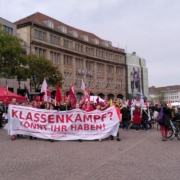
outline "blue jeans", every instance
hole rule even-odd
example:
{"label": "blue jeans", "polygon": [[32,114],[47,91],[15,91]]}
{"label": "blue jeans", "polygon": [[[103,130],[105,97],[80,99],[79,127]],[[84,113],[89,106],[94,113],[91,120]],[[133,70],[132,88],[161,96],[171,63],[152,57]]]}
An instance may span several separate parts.
{"label": "blue jeans", "polygon": [[125,119],[125,121],[123,121],[123,130],[124,128],[128,129],[128,123]]}
{"label": "blue jeans", "polygon": [[146,131],[148,131],[148,117],[147,119],[143,119],[142,128],[143,131],[146,126]]}
{"label": "blue jeans", "polygon": [[134,124],[136,131],[139,131],[139,124]]}

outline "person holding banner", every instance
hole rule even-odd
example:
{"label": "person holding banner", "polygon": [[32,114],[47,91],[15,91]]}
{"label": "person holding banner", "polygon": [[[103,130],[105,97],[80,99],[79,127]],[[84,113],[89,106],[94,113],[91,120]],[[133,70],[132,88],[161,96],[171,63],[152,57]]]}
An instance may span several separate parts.
{"label": "person holding banner", "polygon": [[[120,110],[115,100],[113,101],[113,105],[114,105],[119,119],[119,124],[121,121],[121,119]],[[118,127],[117,137],[117,141],[118,141],[122,140],[119,138],[119,129]],[[111,138],[112,141],[114,139],[112,135]]]}

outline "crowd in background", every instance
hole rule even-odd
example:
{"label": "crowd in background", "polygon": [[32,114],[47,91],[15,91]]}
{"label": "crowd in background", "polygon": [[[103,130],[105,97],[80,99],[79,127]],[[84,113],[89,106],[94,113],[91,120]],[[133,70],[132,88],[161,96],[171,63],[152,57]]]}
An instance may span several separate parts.
{"label": "crowd in background", "polygon": [[[90,101],[88,100],[82,103],[82,102],[76,104],[76,107],[88,112],[95,110],[100,110],[102,111],[108,108],[113,105],[116,107],[116,111],[118,115],[118,117],[120,121],[120,125],[124,130],[128,131],[128,129],[133,128],[134,128],[136,133],[137,132],[143,131],[148,132],[148,129],[153,127],[152,126],[155,122],[158,112],[160,112],[161,107],[163,107],[164,116],[168,119],[166,123],[167,124],[160,124],[160,129],[163,139],[161,140],[166,141],[167,139],[167,128],[169,125],[168,120],[172,120],[175,127],[176,125],[176,120],[180,119],[180,117],[179,110],[180,110],[179,106],[172,106],[165,104],[158,103],[154,105],[150,104],[149,106],[137,104],[130,104],[132,105],[123,104],[121,100],[119,99],[115,99],[117,100],[112,100],[112,103],[106,101],[102,102],[97,101],[97,102]],[[27,102],[17,103],[15,98],[13,98],[11,104],[29,107],[50,110],[64,111],[71,110],[70,100],[64,101],[66,102],[57,103],[54,101],[50,103],[50,102],[35,101]],[[4,119],[6,119],[7,107],[4,107],[2,102],[0,102],[0,127],[3,127],[3,123],[2,121],[4,115]]]}

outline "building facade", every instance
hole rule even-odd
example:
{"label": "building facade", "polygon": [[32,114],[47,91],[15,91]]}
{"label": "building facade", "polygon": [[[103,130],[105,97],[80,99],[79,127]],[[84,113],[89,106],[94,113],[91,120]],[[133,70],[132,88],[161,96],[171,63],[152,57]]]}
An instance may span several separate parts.
{"label": "building facade", "polygon": [[127,76],[127,92],[128,92],[127,96],[128,99],[135,98],[139,97],[142,90],[143,95],[148,98],[149,97],[148,80],[148,70],[146,66],[146,60],[138,56],[137,57],[135,52],[131,53],[133,54],[126,54]]}
{"label": "building facade", "polygon": [[[65,24],[57,20],[40,13],[35,13],[14,23],[17,25],[17,31],[20,36],[29,48],[29,53],[33,53],[39,56],[44,56],[48,59],[54,64],[59,66],[59,69],[62,74],[64,78],[61,91],[64,93],[68,91],[71,84],[74,84],[74,87],[76,94],[78,101],[82,95],[81,84],[81,80],[82,78],[86,86],[90,91],[92,95],[98,95],[104,99],[106,95],[110,98],[126,98],[126,75],[125,54],[124,50],[112,46],[112,44],[110,41],[104,40],[95,35],[91,33],[80,30]],[[53,94],[54,89],[51,89]]]}
{"label": "building facade", "polygon": [[[7,81],[9,90],[13,92],[18,94],[20,91],[20,90],[24,89],[24,84],[26,84],[30,82],[28,81],[29,82],[25,81],[18,81],[15,79],[11,79],[5,75],[3,76],[7,78],[0,78],[0,86],[5,87],[6,85],[6,79]],[[0,23],[2,27],[1,28],[9,34],[15,36],[19,37],[19,34],[17,32],[17,26],[13,23],[0,17]],[[21,42],[23,43],[21,44],[25,51],[24,52],[28,51],[26,47],[25,42]]]}
{"label": "building facade", "polygon": [[158,100],[158,98],[161,94],[162,98],[162,102],[163,101],[168,103],[169,101],[172,102],[180,102],[180,85],[175,85],[173,86],[157,87],[154,86],[150,87],[149,88],[149,95],[152,99],[153,100]]}

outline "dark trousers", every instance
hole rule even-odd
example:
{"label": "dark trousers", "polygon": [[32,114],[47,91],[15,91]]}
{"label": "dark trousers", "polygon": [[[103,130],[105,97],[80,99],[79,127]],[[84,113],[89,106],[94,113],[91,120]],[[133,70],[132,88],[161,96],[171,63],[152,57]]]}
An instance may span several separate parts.
{"label": "dark trousers", "polygon": [[127,120],[122,120],[123,126],[123,130],[124,128],[128,129],[128,124]]}

